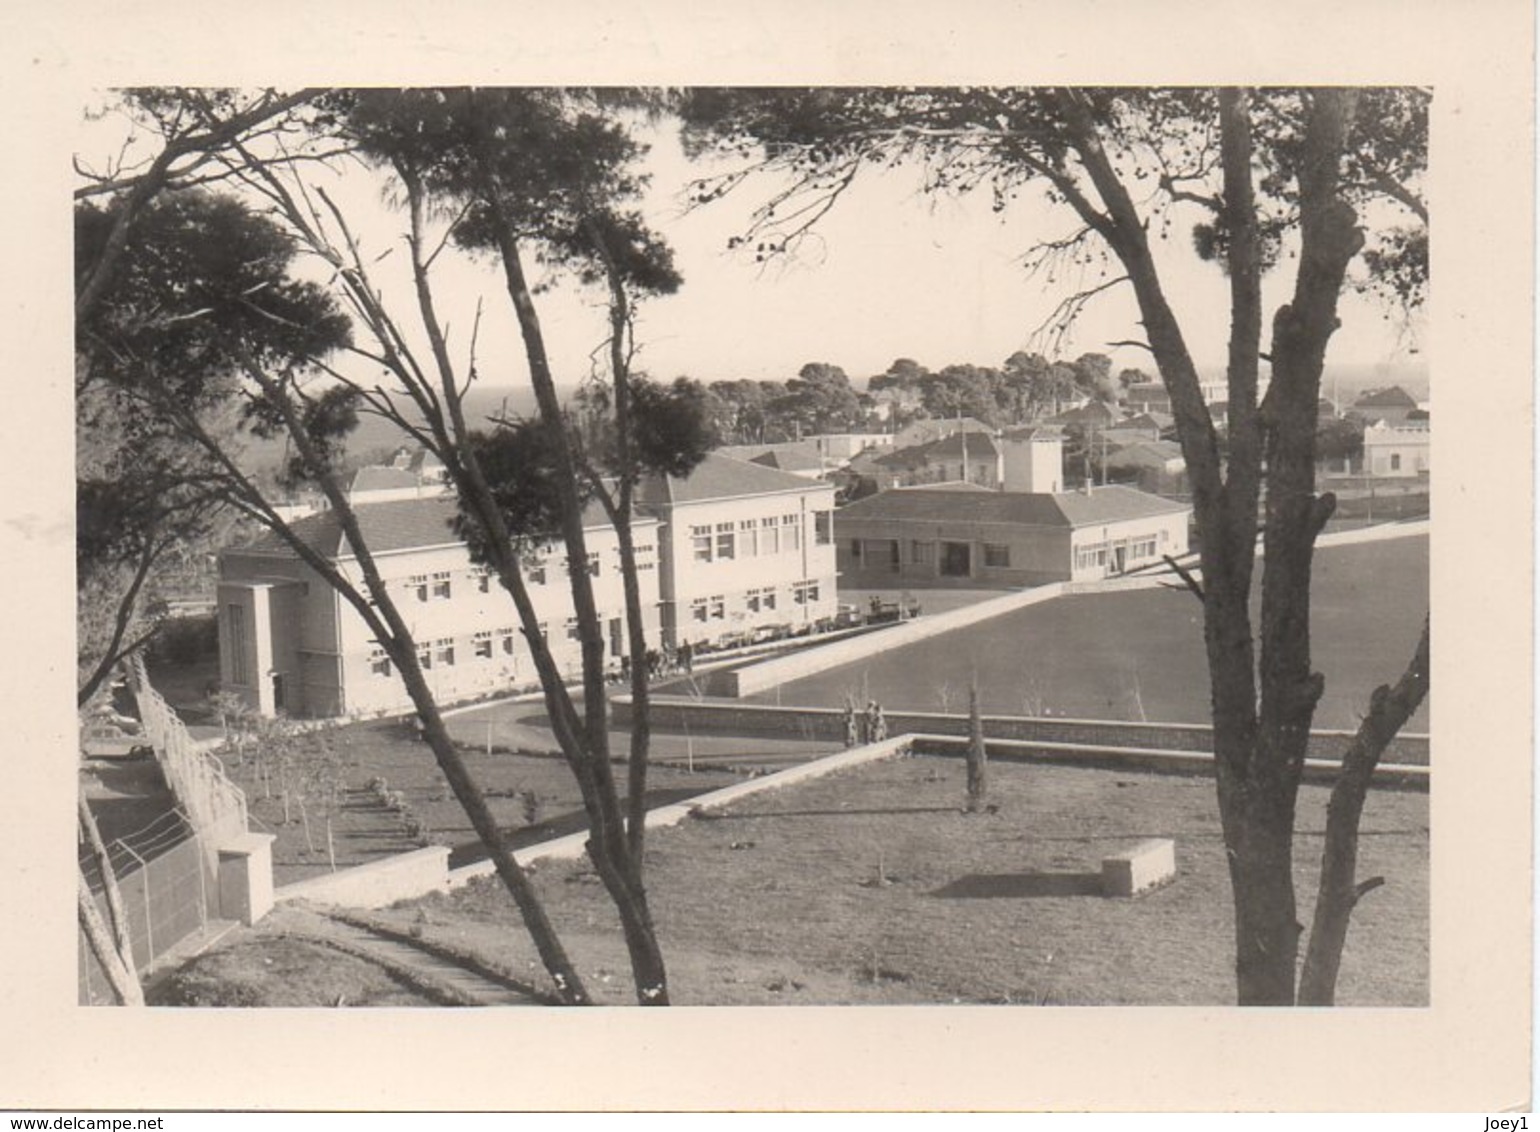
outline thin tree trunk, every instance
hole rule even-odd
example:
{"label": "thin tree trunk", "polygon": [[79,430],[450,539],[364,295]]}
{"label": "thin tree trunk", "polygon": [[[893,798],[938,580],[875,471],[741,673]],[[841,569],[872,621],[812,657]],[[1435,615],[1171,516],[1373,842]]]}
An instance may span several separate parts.
{"label": "thin tree trunk", "polygon": [[1311,931],[1299,987],[1300,1005],[1329,1006],[1335,1003],[1335,989],[1351,915],[1361,897],[1381,882],[1381,877],[1358,883],[1356,873],[1360,821],[1371,779],[1385,748],[1424,700],[1430,687],[1430,625],[1426,621],[1412,661],[1395,686],[1379,686],[1372,695],[1370,710],[1343,756],[1342,768],[1329,802],[1320,881]]}
{"label": "thin tree trunk", "polygon": [[78,822],[85,835],[102,880],[111,925],[111,940],[125,970],[133,976],[134,966],[129,922],[115,870],[93,814],[83,793],[78,799]]}
{"label": "thin tree trunk", "polygon": [[144,1007],[143,992],[131,962],[125,964],[114,945],[110,934],[98,911],[84,876],[80,875],[78,890],[78,911],[79,921],[94,955],[107,977],[120,1005]]}
{"label": "thin tree trunk", "polygon": [[976,813],[984,807],[987,794],[987,756],[980,709],[976,675],[970,685],[969,698],[969,741],[966,758],[967,768],[967,812]]}
{"label": "thin tree trunk", "polygon": [[[589,853],[620,914],[639,1004],[669,1005],[665,968],[641,882],[640,861],[633,858],[610,763],[603,635],[588,570],[582,504],[577,489],[576,466],[543,339],[543,330],[525,275],[515,232],[502,212],[497,181],[489,165],[483,159],[480,172],[510,300],[518,320],[541,420],[550,431],[559,469],[567,474],[557,476],[563,542],[567,551],[569,580],[581,642],[584,696],[584,725],[581,745],[572,753],[587,765],[579,776],[590,818]],[[483,134],[481,145],[496,145],[495,140]]]}

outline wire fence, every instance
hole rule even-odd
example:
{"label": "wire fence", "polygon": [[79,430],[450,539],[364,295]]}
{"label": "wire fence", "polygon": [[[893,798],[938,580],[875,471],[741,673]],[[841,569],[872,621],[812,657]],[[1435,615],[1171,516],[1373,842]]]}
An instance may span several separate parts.
{"label": "wire fence", "polygon": [[247,829],[247,802],[243,791],[230,781],[217,757],[199,749],[181,719],[149,682],[142,657],[135,655],[129,664],[130,684],[135,696],[143,728],[154,749],[167,782],[201,840],[211,870],[217,868],[217,847],[224,841],[244,834]]}
{"label": "wire fence", "polygon": [[[192,933],[205,929],[211,896],[210,877],[204,863],[201,841],[184,812],[176,809],[107,846],[107,856],[123,902],[135,969],[141,972]],[[114,1002],[112,990],[82,930],[79,937],[79,1001],[86,1005]],[[111,924],[100,865],[89,846],[81,844],[78,863],[105,923]]]}
{"label": "wire fence", "polygon": [[[220,846],[246,833],[248,816],[244,792],[230,781],[218,759],[200,749],[175,711],[150,684],[141,656],[134,656],[128,664],[129,683],[137,703],[141,723],[178,807],[106,847],[108,861],[123,899],[135,968],[142,973],[188,935],[206,928],[211,908],[218,909],[218,856]],[[112,990],[82,931],[79,939],[80,1000],[84,1005],[114,1001]],[[88,845],[81,845],[80,867],[105,921],[110,922],[101,867]]]}

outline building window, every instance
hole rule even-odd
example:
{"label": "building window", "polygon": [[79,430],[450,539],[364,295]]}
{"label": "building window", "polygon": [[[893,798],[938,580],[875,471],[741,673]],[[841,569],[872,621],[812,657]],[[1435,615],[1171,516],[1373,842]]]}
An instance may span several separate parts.
{"label": "building window", "polygon": [[715,620],[725,620],[725,596],[715,596],[709,599],[709,605],[710,619]]}
{"label": "building window", "polygon": [[418,650],[418,659],[419,665],[424,671],[431,670],[434,666],[432,649],[426,645],[421,645]]}
{"label": "building window", "polygon": [[579,620],[575,617],[567,619],[565,627],[565,634],[568,640],[579,640],[581,636],[580,625]]}
{"label": "building window", "polygon": [[232,603],[227,606],[227,622],[229,629],[231,670],[231,682],[238,685],[246,685],[248,677],[246,643],[245,609],[241,605]]}
{"label": "building window", "polygon": [[691,526],[691,533],[692,548],[694,560],[700,562],[710,562],[712,558],[712,532],[710,526]]}
{"label": "building window", "polygon": [[527,580],[530,585],[545,585],[547,580],[547,562],[543,557],[529,562],[526,567]]}
{"label": "building window", "polygon": [[833,542],[832,521],[832,511],[814,511],[815,545],[829,545]]}
{"label": "building window", "polygon": [[378,676],[389,677],[391,673],[391,662],[387,653],[383,647],[377,646],[372,648],[369,657],[369,667],[371,674]]}
{"label": "building window", "polygon": [[716,550],[715,555],[717,559],[734,559],[736,544],[733,523],[723,523],[716,526]]}
{"label": "building window", "polygon": [[548,642],[549,638],[548,631],[548,622],[537,622],[537,628],[542,642]]}
{"label": "building window", "polygon": [[473,652],[475,657],[479,659],[491,659],[493,655],[493,646],[492,633],[488,631],[483,631],[473,634]]}
{"label": "building window", "polygon": [[912,541],[911,546],[911,563],[915,565],[930,566],[935,565],[935,543],[928,541]]}
{"label": "building window", "polygon": [[455,662],[455,653],[454,642],[452,638],[443,638],[435,641],[433,647],[434,662],[446,666],[453,666]]}
{"label": "building window", "polygon": [[740,522],[738,535],[739,543],[739,550],[743,557],[755,557],[758,552],[758,525],[756,520],[748,519]]}
{"label": "building window", "polygon": [[780,547],[779,530],[776,518],[765,518],[760,520],[759,551],[760,555],[773,555],[779,553]]}
{"label": "building window", "polygon": [[447,571],[433,573],[431,580],[431,596],[435,599],[451,599],[451,574]]}
{"label": "building window", "polygon": [[408,581],[408,588],[414,591],[418,601],[426,603],[429,599],[429,584],[428,575],[413,575]]}
{"label": "building window", "polygon": [[514,630],[510,628],[502,628],[497,631],[498,640],[503,655],[510,656],[514,654],[515,648]]}
{"label": "building window", "polygon": [[708,619],[707,603],[705,599],[695,599],[691,604],[691,615],[693,620],[704,624]]}
{"label": "building window", "polygon": [[787,515],[782,518],[782,524],[785,534],[783,541],[785,551],[795,551],[800,549],[801,525],[798,515]]}
{"label": "building window", "polygon": [[801,582],[794,585],[793,594],[795,603],[799,605],[815,603],[819,600],[820,592],[819,584],[815,582]]}
{"label": "building window", "polygon": [[473,575],[478,592],[485,594],[490,592],[490,572],[484,568],[473,571]]}
{"label": "building window", "polygon": [[983,564],[987,567],[1005,568],[1010,566],[1010,549],[1008,545],[1002,544],[983,544]]}
{"label": "building window", "polygon": [[1390,471],[1399,471],[1401,468],[1401,453],[1392,453],[1390,456]]}
{"label": "building window", "polygon": [[592,576],[597,577],[600,573],[600,568],[599,553],[590,551],[587,555],[587,563],[588,573]]}

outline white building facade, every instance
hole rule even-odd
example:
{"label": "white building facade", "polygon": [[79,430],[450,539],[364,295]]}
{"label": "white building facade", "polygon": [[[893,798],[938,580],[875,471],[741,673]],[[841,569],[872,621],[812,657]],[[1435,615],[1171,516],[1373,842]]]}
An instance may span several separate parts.
{"label": "white building facade", "polygon": [[838,608],[832,525],[834,486],[712,453],[686,478],[655,479],[644,484],[640,494],[643,504],[662,521],[660,569],[662,639],[670,646],[750,640],[778,629],[799,630],[833,618]]}
{"label": "white building facade", "polygon": [[[315,718],[381,714],[411,709],[410,701],[394,667],[358,611],[289,548],[269,535],[251,547],[226,550],[221,556],[218,595],[222,686],[261,713]],[[538,679],[513,601],[495,577],[472,563],[467,549],[448,527],[454,501],[440,498],[359,504],[354,509],[377,566],[411,632],[430,687],[441,702],[455,702],[536,685]],[[576,675],[582,663],[563,550],[549,546],[526,562],[523,573],[555,661],[567,674]],[[591,514],[585,530],[595,599],[605,631],[606,653],[616,667],[627,650],[624,599],[615,531]],[[334,513],[324,512],[296,522],[295,531],[362,591],[362,570],[341,536]],[[633,523],[643,604],[650,642],[658,630],[658,522],[644,516]]]}

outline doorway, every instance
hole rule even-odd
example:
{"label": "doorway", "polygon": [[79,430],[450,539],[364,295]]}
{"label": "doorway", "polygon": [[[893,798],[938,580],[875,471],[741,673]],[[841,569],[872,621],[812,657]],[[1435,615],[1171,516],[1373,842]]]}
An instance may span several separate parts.
{"label": "doorway", "polygon": [[971,577],[971,544],[960,542],[942,542],[941,549],[940,574],[946,577]]}

